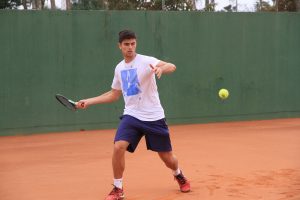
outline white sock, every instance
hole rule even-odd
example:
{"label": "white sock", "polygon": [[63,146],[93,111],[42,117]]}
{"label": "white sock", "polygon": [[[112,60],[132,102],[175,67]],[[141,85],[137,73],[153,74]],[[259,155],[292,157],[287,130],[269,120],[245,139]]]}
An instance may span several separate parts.
{"label": "white sock", "polygon": [[173,171],[173,175],[176,176],[180,174],[181,172],[181,171],[178,167],[178,169]]}
{"label": "white sock", "polygon": [[114,186],[120,188],[121,190],[123,186],[122,182],[122,178],[120,179],[114,179]]}

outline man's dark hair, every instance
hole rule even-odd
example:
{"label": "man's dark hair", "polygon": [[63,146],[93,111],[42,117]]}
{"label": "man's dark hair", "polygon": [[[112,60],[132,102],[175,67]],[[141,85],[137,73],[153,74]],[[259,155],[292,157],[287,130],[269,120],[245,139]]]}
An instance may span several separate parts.
{"label": "man's dark hair", "polygon": [[136,39],[136,36],[134,32],[129,30],[123,30],[119,32],[119,43],[122,43],[123,40],[128,39]]}

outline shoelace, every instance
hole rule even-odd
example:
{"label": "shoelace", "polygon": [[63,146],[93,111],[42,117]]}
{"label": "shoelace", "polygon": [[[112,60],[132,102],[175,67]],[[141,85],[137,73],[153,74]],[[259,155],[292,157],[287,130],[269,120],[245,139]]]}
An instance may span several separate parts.
{"label": "shoelace", "polygon": [[115,186],[114,187],[113,189],[110,193],[110,195],[112,195],[120,192],[122,190],[120,189]]}
{"label": "shoelace", "polygon": [[186,182],[186,178],[181,174],[180,174],[176,176],[176,178],[180,183],[181,184],[185,184]]}

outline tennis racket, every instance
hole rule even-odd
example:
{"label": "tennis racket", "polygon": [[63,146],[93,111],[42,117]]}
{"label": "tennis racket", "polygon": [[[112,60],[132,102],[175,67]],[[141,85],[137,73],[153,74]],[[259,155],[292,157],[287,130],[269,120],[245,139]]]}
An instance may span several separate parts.
{"label": "tennis racket", "polygon": [[69,109],[73,111],[76,111],[77,110],[76,106],[76,102],[73,101],[69,99],[62,95],[58,94],[56,94],[55,97],[60,103]]}

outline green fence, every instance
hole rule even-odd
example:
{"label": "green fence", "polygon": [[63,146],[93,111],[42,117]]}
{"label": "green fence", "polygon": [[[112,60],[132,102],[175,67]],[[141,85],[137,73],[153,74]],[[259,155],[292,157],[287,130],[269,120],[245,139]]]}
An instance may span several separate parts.
{"label": "green fence", "polygon": [[[178,69],[173,75],[163,77],[158,81],[161,100],[169,123],[199,123],[217,121],[260,119],[283,117],[300,117],[300,111],[300,34],[300,13],[214,13],[192,12],[92,11],[53,12],[49,11],[0,11],[0,86],[0,135],[24,134],[28,133],[107,128],[116,127],[123,110],[123,99],[114,104],[94,106],[87,110],[71,113],[56,102],[54,94],[61,93],[75,100],[98,95],[110,89],[115,66],[122,58],[117,45],[117,35],[120,30],[126,28],[135,30],[138,36],[138,53],[151,55],[163,60],[175,63]],[[230,96],[228,100],[222,102],[217,96],[218,88],[229,88]]]}

